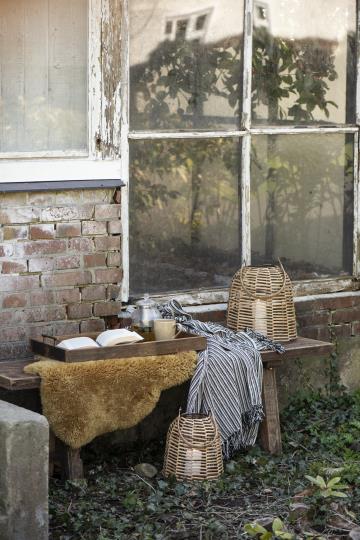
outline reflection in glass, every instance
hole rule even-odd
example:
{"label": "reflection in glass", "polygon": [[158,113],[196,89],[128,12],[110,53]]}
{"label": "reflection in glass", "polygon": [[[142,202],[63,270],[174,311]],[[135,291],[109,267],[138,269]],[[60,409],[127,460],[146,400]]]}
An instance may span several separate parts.
{"label": "reflection in glass", "polygon": [[253,49],[253,83],[252,102],[253,122],[259,124],[272,124],[280,122],[303,123],[335,123],[342,124],[355,122],[356,52],[355,38],[356,24],[356,0],[266,0],[255,3]]}
{"label": "reflection in glass", "polygon": [[280,257],[292,279],[310,279],[352,274],[353,189],[353,137],[345,134],[324,135],[258,136],[253,139],[251,174],[251,224],[252,264],[268,264]]}
{"label": "reflection in glass", "polygon": [[243,14],[243,0],[216,0],[212,3],[202,0],[186,0],[182,2],[175,0],[130,0],[130,126],[132,130],[215,129],[237,129],[239,125],[239,105],[241,101],[241,70]]}
{"label": "reflection in glass", "polygon": [[130,286],[132,295],[147,292],[163,292],[228,286],[232,276],[241,264],[240,197],[239,177],[240,171],[240,145],[238,139],[229,139],[158,141],[132,141],[130,149],[131,164],[130,173],[130,206],[131,210],[130,233]]}

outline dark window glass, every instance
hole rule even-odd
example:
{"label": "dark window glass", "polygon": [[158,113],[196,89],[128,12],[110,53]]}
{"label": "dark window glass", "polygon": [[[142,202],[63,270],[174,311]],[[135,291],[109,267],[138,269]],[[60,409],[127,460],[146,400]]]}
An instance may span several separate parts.
{"label": "dark window glass", "polygon": [[[209,23],[203,29],[200,42],[195,28],[199,2],[188,2],[183,6],[180,2],[160,0],[130,0],[130,129],[135,130],[216,130],[237,129],[240,124],[242,68],[241,64],[243,36],[243,0],[225,0],[214,5]],[[168,34],[164,34],[164,19],[176,21],[176,34],[172,40]]]}
{"label": "dark window glass", "polygon": [[230,139],[158,141],[132,141],[130,149],[131,162],[130,177],[130,206],[131,210],[130,233],[130,285],[132,295],[147,292],[164,292],[229,286],[231,278],[241,264],[240,180],[240,145],[238,139]]}
{"label": "dark window glass", "polygon": [[293,280],[320,278],[352,274],[353,230],[353,177],[354,171],[353,150],[353,136],[342,134],[325,135],[257,136],[253,139],[251,174],[251,226],[252,264],[268,264],[280,257]]}
{"label": "dark window glass", "polygon": [[[279,3],[278,0],[269,0],[267,8],[257,7],[255,12],[253,46],[253,82],[252,103],[253,123],[260,124],[290,123],[301,124],[322,123],[341,124],[355,123],[356,54],[356,2],[352,0],[342,0],[341,3],[327,0],[294,0]],[[269,23],[265,25],[262,19],[269,18]]]}
{"label": "dark window glass", "polygon": [[205,27],[205,23],[206,21],[207,15],[202,15],[198,17],[197,16],[196,23],[196,30],[201,30]]}
{"label": "dark window glass", "polygon": [[172,21],[167,21],[166,24],[165,28],[165,32],[167,35],[172,33],[173,24]]}

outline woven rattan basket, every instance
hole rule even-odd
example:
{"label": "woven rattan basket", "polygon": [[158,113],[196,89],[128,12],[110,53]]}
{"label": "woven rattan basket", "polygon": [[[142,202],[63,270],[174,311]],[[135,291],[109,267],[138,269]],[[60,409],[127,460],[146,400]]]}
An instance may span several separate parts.
{"label": "woven rattan basket", "polygon": [[229,292],[229,299],[227,315],[227,326],[233,330],[238,331],[250,328],[263,334],[275,341],[286,342],[297,338],[295,311],[293,297],[293,292],[291,282],[279,260],[279,266],[263,267],[243,267],[234,275]]}
{"label": "woven rattan basket", "polygon": [[179,414],[178,417],[172,422],[168,430],[165,453],[163,473],[166,477],[173,475],[179,480],[209,480],[218,478],[223,473],[223,465],[220,435],[215,421],[211,415],[197,414]]}

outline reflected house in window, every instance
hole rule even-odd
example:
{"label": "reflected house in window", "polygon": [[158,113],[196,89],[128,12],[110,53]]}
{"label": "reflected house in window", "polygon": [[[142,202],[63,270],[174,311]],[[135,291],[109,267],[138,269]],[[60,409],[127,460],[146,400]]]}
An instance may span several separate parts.
{"label": "reflected house in window", "polygon": [[212,9],[208,9],[204,11],[198,11],[186,14],[182,12],[181,16],[173,16],[166,19],[164,27],[165,29],[165,38],[170,40],[183,39],[190,41],[196,40],[198,42],[203,42],[205,41],[207,29],[209,25],[212,11]]}
{"label": "reflected house in window", "polygon": [[[142,292],[147,288],[154,292],[227,286],[233,274],[242,263],[241,196],[241,139],[235,132],[242,127],[243,94],[242,90],[244,5],[240,0],[184,2],[130,0],[130,73],[131,81],[130,130],[157,134],[157,141],[132,141],[130,146],[131,168],[131,287],[134,292]],[[352,236],[353,218],[353,136],[306,137],[294,135],[281,137],[275,133],[279,127],[353,124],[354,120],[355,60],[355,0],[345,0],[339,9],[339,0],[293,1],[269,0],[254,2],[252,108],[251,128],[274,126],[275,135],[252,135],[251,166],[251,238],[253,263],[269,263],[280,255],[294,279],[314,278],[351,273],[352,258],[348,240]],[[204,132],[203,139],[161,139],[162,132]],[[229,133],[229,137],[217,139],[216,145],[210,137],[218,131]],[[318,152],[324,159],[315,159]]]}

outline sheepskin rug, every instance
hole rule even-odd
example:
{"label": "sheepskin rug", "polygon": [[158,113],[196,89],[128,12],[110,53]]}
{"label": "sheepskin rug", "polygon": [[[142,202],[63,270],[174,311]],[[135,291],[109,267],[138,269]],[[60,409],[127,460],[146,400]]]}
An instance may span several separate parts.
{"label": "sheepskin rug", "polygon": [[192,377],[196,364],[196,353],[192,351],[177,354],[72,363],[67,363],[44,359],[28,365],[24,370],[28,373],[38,374],[41,378],[41,396],[43,413],[47,418],[51,428],[57,437],[74,449],[79,448],[100,435],[111,431],[133,427],[151,413],[159,399],[162,390],[181,384]]}

